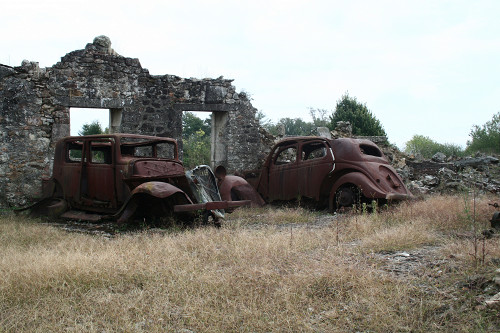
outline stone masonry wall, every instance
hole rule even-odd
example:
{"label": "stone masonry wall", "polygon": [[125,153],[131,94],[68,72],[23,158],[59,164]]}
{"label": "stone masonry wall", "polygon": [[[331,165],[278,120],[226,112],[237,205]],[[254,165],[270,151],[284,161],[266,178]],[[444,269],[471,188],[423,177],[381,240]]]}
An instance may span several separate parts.
{"label": "stone masonry wall", "polygon": [[216,119],[224,119],[215,125],[219,126],[216,137],[217,151],[214,163],[225,165],[230,171],[257,167],[258,161],[256,157],[262,149],[255,117],[256,111],[244,93],[237,93],[231,81],[221,77],[216,79],[187,79],[172,75],[153,76],[141,66],[139,60],[118,55],[111,47],[111,41],[106,36],[98,36],[82,50],[73,51],[62,57],[60,62],[49,68],[39,68],[38,63],[25,61],[18,67],[0,65],[0,209],[27,205],[41,196],[41,182],[43,177],[51,177],[54,144],[59,139],[70,134],[70,124],[69,111],[71,107],[109,109],[121,113],[121,121],[115,131],[121,132],[173,137],[181,141],[183,111],[211,111]]}

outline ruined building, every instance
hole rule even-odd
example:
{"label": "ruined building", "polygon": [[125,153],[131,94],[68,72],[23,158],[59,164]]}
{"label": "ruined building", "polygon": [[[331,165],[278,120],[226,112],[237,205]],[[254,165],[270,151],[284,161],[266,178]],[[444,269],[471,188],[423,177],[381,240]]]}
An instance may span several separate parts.
{"label": "ruined building", "polygon": [[212,145],[211,166],[223,164],[229,171],[257,167],[258,160],[257,156],[261,146],[254,108],[245,94],[236,92],[231,80],[221,78],[213,79],[187,79],[172,75],[150,75],[147,69],[143,68],[138,59],[120,56],[112,49],[110,39],[104,36],[98,36],[82,50],[70,52],[52,67],[40,68],[36,62],[23,61],[21,67],[12,67],[0,64],[0,208],[14,207],[27,204],[41,195],[41,177],[51,177],[54,144],[59,138],[70,135],[70,108],[100,108],[109,110],[110,120],[110,131],[172,137],[181,141],[183,111],[212,111]]}

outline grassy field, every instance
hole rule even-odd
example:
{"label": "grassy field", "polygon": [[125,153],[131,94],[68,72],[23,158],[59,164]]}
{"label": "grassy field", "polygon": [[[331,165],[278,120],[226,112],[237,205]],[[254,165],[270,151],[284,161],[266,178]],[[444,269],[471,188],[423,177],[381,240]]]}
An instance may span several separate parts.
{"label": "grassy field", "polygon": [[481,240],[478,235],[486,228],[494,211],[487,203],[499,198],[478,198],[474,203],[469,196],[437,196],[420,201],[402,204],[375,213],[330,215],[297,208],[240,209],[229,215],[222,228],[204,227],[162,230],[154,229],[118,233],[111,237],[66,231],[54,225],[12,216],[0,216],[0,332],[299,332],[500,332],[500,317],[497,311],[480,306],[495,268],[500,268],[500,238]]}

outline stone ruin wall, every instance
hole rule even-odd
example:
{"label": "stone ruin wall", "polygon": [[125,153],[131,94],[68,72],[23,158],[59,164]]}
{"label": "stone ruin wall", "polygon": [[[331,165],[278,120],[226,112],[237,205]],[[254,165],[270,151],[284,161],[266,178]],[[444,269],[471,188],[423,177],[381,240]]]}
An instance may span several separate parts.
{"label": "stone ruin wall", "polygon": [[49,68],[39,68],[38,63],[25,61],[18,67],[0,65],[0,208],[24,206],[41,196],[41,179],[51,175],[54,144],[59,139],[70,134],[70,124],[69,111],[71,107],[109,109],[112,116],[110,125],[111,131],[171,137],[178,139],[182,148],[182,111],[204,111],[213,112],[212,126],[214,151],[212,163],[225,165],[229,171],[256,168],[259,161],[256,157],[262,149],[255,115],[256,111],[245,94],[236,92],[231,80],[221,78],[213,79],[187,79],[172,75],[151,76],[146,68],[142,68],[138,59],[119,56],[112,48],[108,37],[100,36],[82,50],[73,51],[62,57],[60,62]]}

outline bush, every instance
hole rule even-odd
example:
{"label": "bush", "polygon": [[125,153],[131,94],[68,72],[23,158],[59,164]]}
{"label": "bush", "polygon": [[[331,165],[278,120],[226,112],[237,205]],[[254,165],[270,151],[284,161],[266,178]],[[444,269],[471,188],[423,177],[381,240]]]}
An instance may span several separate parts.
{"label": "bush", "polygon": [[433,158],[431,157],[439,151],[447,156],[463,156],[465,152],[459,145],[451,144],[441,144],[434,141],[428,137],[420,135],[414,135],[410,141],[406,142],[405,147],[405,152],[408,154],[419,155],[425,158]]}
{"label": "bush", "polygon": [[470,133],[472,140],[467,142],[467,152],[470,153],[476,152],[478,151],[486,153],[500,153],[500,112],[499,112],[493,116],[492,120],[487,122],[481,127],[474,125]]}

